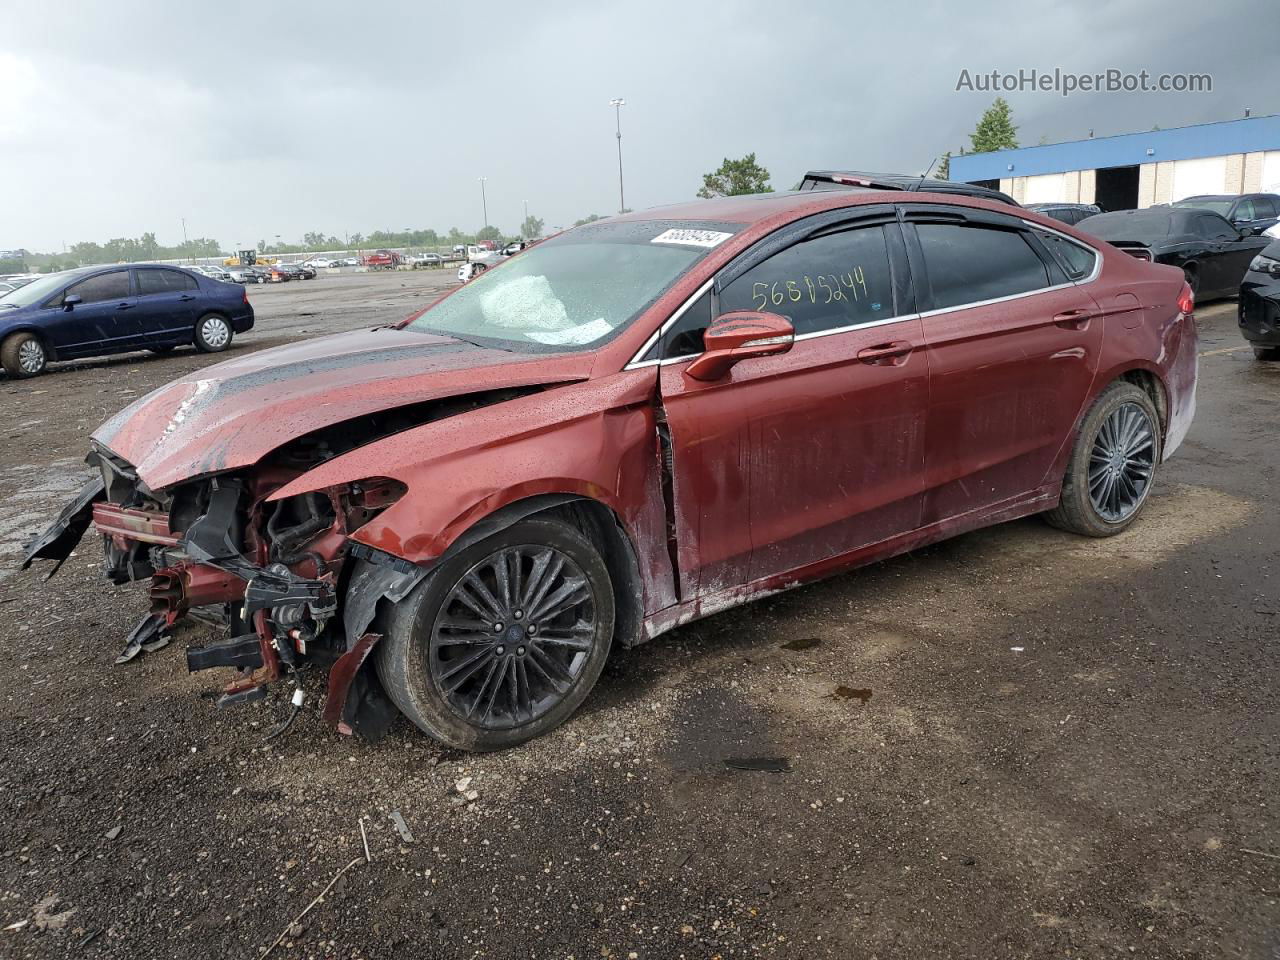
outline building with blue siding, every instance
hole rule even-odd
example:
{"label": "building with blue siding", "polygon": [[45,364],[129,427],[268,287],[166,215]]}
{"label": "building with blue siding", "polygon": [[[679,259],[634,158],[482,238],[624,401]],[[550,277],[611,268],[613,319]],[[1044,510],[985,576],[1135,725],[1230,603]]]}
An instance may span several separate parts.
{"label": "building with blue siding", "polygon": [[1202,194],[1234,194],[1264,191],[1280,193],[1280,114],[994,152],[951,157],[950,179],[998,187],[1021,203],[1094,202],[1106,210],[1140,208]]}

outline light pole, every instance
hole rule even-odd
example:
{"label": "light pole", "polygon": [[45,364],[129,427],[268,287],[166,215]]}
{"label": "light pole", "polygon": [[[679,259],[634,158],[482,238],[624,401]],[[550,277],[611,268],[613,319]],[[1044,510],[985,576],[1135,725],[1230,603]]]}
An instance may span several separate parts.
{"label": "light pole", "polygon": [[487,211],[487,201],[485,191],[486,177],[478,177],[481,186],[482,198],[482,204],[484,219],[484,227],[488,228]]}
{"label": "light pole", "polygon": [[[524,215],[524,224],[527,224],[529,216],[528,213],[528,203],[527,199],[523,201]],[[522,226],[522,235],[524,235],[526,227]]]}
{"label": "light pole", "polygon": [[[185,249],[188,243],[187,232],[185,222],[185,218],[181,218],[183,233],[183,245]],[[188,252],[188,257],[189,261],[195,259],[191,255],[190,249]]]}
{"label": "light pole", "polygon": [[623,173],[620,124],[620,107],[626,104],[624,98],[614,98],[609,103],[615,107],[616,133],[618,157],[620,203],[619,213],[625,211],[625,200],[623,184]]}

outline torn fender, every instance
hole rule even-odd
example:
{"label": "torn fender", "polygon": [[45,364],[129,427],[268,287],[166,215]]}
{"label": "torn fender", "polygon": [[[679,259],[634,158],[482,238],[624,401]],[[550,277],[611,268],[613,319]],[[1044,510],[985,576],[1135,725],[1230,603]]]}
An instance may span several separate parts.
{"label": "torn fender", "polygon": [[273,500],[347,484],[368,476],[389,476],[407,485],[406,494],[351,535],[351,541],[429,568],[465,532],[500,509],[531,498],[556,495],[586,498],[607,506],[620,521],[636,552],[647,609],[657,609],[675,600],[666,536],[657,429],[653,406],[656,377],[652,368],[613,374],[582,387],[534,394],[416,427],[372,443],[320,465],[271,494]]}

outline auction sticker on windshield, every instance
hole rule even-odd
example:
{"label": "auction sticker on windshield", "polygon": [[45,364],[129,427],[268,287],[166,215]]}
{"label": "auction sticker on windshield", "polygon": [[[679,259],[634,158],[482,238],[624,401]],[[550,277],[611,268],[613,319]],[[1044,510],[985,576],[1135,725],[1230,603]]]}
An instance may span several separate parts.
{"label": "auction sticker on windshield", "polygon": [[686,245],[708,248],[714,247],[734,235],[730,233],[696,229],[670,229],[650,240],[651,243],[664,243]]}

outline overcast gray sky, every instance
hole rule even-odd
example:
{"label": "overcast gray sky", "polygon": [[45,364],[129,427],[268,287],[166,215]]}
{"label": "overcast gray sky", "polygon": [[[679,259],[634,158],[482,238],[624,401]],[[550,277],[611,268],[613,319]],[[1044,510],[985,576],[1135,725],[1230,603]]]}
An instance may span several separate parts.
{"label": "overcast gray sky", "polygon": [[959,73],[1025,68],[1212,73],[1210,94],[1008,94],[1023,145],[1185,124],[1280,112],[1280,88],[1263,72],[1277,61],[1280,6],[1271,2],[1101,3],[1040,0],[899,3],[873,6],[838,2],[499,2],[256,3],[0,2],[4,41],[0,56],[0,246],[54,252],[65,243],[155,232],[162,244],[179,243],[183,216],[190,236],[213,236],[225,244],[300,240],[302,233],[482,226],[479,176],[487,177],[489,222],[516,233],[524,202],[551,227],[617,210],[618,196],[612,96],[626,97],[622,118],[627,205],[638,208],[689,198],[723,158],[755,151],[779,188],[788,188],[810,166],[919,172],[944,150],[960,148],[992,94],[954,91]]}

